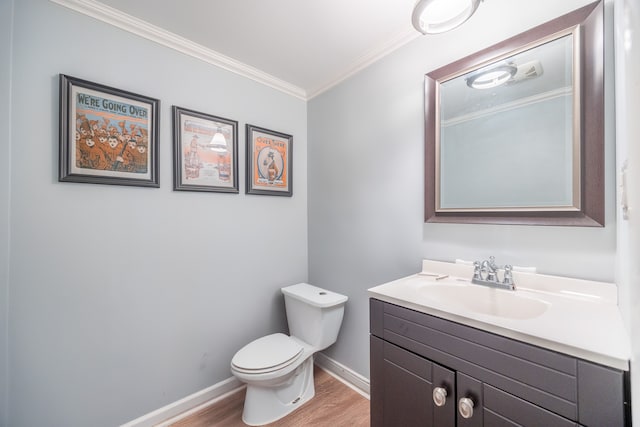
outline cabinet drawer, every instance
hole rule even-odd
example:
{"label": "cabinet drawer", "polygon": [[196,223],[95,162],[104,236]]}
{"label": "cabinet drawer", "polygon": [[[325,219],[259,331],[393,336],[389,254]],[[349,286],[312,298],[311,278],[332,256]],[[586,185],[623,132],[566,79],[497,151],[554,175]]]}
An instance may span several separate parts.
{"label": "cabinet drawer", "polygon": [[535,427],[539,426],[552,427],[577,427],[576,423],[500,390],[487,384],[483,384],[483,396],[484,410],[483,417],[485,426],[497,426],[501,425],[510,426]]}

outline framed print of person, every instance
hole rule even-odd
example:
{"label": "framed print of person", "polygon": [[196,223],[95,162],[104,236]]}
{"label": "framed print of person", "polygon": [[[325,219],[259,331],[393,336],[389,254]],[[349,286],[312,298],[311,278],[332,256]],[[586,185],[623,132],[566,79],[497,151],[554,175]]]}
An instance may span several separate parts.
{"label": "framed print of person", "polygon": [[246,128],[247,155],[247,164],[246,171],[247,175],[246,194],[292,196],[292,148],[293,136],[248,124]]}

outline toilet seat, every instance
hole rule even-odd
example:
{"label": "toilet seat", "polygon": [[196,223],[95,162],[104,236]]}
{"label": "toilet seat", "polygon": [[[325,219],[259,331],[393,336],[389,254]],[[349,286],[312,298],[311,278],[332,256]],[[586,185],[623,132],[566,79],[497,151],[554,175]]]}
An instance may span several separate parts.
{"label": "toilet seat", "polygon": [[297,360],[303,352],[303,347],[297,342],[286,335],[281,333],[275,333],[255,340],[248,344],[237,352],[233,358],[231,363],[233,368],[239,372],[250,374],[260,374],[267,373],[279,370],[291,364]]}

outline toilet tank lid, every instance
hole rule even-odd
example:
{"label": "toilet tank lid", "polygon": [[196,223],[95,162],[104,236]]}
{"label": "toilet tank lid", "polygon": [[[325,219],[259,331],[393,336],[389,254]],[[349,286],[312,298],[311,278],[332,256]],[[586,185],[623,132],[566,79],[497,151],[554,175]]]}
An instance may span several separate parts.
{"label": "toilet tank lid", "polygon": [[305,283],[300,283],[298,284],[289,286],[281,289],[282,293],[290,297],[297,299],[314,306],[322,308],[335,306],[343,304],[347,301],[348,297],[334,292],[330,291]]}

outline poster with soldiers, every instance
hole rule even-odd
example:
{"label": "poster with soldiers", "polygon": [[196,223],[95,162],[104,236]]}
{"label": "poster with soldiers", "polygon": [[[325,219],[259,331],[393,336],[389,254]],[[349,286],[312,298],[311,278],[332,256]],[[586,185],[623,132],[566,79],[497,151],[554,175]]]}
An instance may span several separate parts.
{"label": "poster with soldiers", "polygon": [[238,193],[237,164],[237,122],[232,120],[174,106],[173,111],[174,143],[174,190],[224,192]]}
{"label": "poster with soldiers", "polygon": [[158,186],[157,161],[158,100],[127,92],[61,74],[60,79],[61,103],[60,181],[69,181],[108,184]]}
{"label": "poster with soldiers", "polygon": [[292,196],[292,136],[287,134],[270,130],[247,124],[246,128],[247,146],[247,194],[254,194]]}

